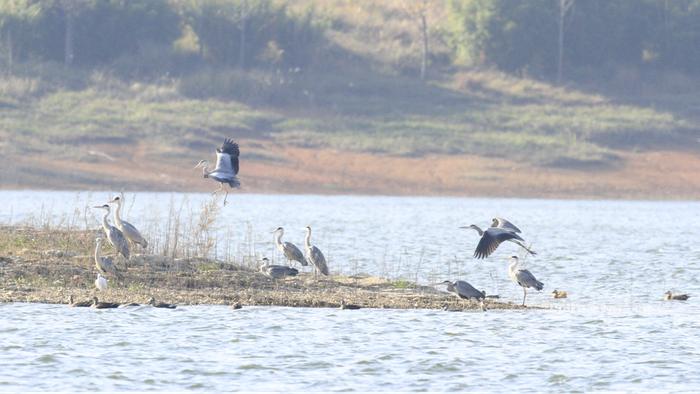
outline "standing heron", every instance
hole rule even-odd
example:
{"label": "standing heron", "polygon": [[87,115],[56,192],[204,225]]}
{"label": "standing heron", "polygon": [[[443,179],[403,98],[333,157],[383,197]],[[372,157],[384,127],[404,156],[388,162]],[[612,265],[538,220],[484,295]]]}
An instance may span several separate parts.
{"label": "standing heron", "polygon": [[220,147],[216,149],[216,156],[217,158],[215,170],[209,171],[207,160],[201,160],[194,168],[203,167],[203,178],[210,178],[220,183],[220,188],[211,194],[216,194],[223,190],[225,191],[224,205],[226,205],[228,190],[224,189],[224,184],[228,184],[232,188],[236,188],[240,187],[240,183],[237,177],[239,170],[239,156],[240,152],[238,144],[231,139],[226,138],[224,142]]}
{"label": "standing heron", "polygon": [[525,269],[518,268],[519,261],[517,256],[511,256],[511,263],[509,266],[509,276],[511,280],[523,288],[524,296],[522,305],[525,306],[526,295],[527,293],[527,288],[534,288],[540,292],[543,288],[543,283],[537,280],[531,272]]}
{"label": "standing heron", "polygon": [[120,193],[120,196],[116,196],[109,202],[118,204],[113,214],[115,225],[123,234],[126,239],[133,244],[136,244],[140,246],[145,249],[147,246],[147,242],[137,229],[132,225],[128,222],[121,219],[121,210],[124,199],[123,193]]}
{"label": "standing heron", "polygon": [[95,206],[94,208],[103,209],[106,211],[102,219],[102,227],[107,238],[110,243],[117,251],[117,252],[123,256],[128,260],[130,256],[130,253],[127,239],[126,239],[121,231],[117,228],[109,224],[107,220],[110,212],[110,206],[107,204],[99,206]]}
{"label": "standing heron", "polygon": [[310,239],[311,237],[311,230],[310,226],[306,226],[305,246],[306,258],[308,262],[314,266],[317,271],[326,276],[328,276],[329,272],[324,255],[316,246],[311,245]]}
{"label": "standing heron", "polygon": [[275,265],[269,264],[269,260],[263,257],[262,262],[263,263],[260,267],[260,272],[269,277],[273,279],[282,279],[288,276],[294,276],[298,275],[298,270],[294,268],[282,265]]}
{"label": "standing heron", "polygon": [[120,281],[122,278],[122,276],[117,269],[114,263],[112,258],[106,257],[101,256],[102,238],[95,238],[96,245],[95,249],[94,256],[95,265],[99,273],[106,275],[110,274],[116,276]]}
{"label": "standing heron", "polygon": [[458,227],[464,229],[473,229],[477,231],[481,238],[475,250],[474,255],[475,258],[484,259],[494,252],[502,242],[507,241],[515,243],[524,249],[530,254],[535,255],[536,253],[524,245],[525,240],[516,233],[512,228],[502,227],[488,227],[485,231],[473,224],[473,225]]}
{"label": "standing heron", "polygon": [[284,230],[282,227],[278,227],[277,229],[272,232],[275,234],[275,243],[278,249],[282,252],[289,262],[295,261],[299,262],[303,266],[308,266],[308,263],[304,257],[303,253],[297,246],[290,242],[282,242],[281,238],[284,234]]}
{"label": "standing heron", "polygon": [[108,287],[108,283],[107,279],[103,277],[99,272],[96,281],[95,279],[95,284],[96,288],[100,291],[106,291]]}

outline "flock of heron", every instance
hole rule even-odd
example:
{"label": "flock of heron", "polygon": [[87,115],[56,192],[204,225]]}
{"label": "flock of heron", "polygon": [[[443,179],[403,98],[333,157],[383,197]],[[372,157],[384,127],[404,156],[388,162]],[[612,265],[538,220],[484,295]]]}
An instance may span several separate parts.
{"label": "flock of heron", "polygon": [[[105,211],[101,223],[105,238],[127,262],[130,256],[130,250],[135,247],[146,248],[148,243],[135,226],[122,219],[121,210],[125,196],[121,193],[107,203],[93,207]],[[537,255],[525,243],[519,228],[505,218],[493,218],[491,225],[484,230],[474,224],[459,228],[476,230],[480,237],[473,256],[478,259],[484,259],[491,255],[503,242],[511,242],[517,245],[530,255]],[[211,171],[207,160],[201,160],[194,168],[202,168],[203,177],[215,180],[221,186],[212,195],[225,190],[224,206],[228,195],[227,185],[231,188],[241,187],[238,178],[240,149],[237,143],[227,138],[221,146],[216,149],[216,167]],[[297,262],[303,267],[311,265],[316,274],[329,275],[329,269],[324,255],[319,248],[311,243],[311,227],[305,227],[304,252],[291,242],[283,241],[284,227],[279,227],[273,231],[275,245],[290,264]],[[95,241],[95,252],[94,257],[97,274],[95,285],[100,291],[108,288],[107,275],[121,280],[122,276],[111,257],[102,256],[103,239],[99,236]],[[508,271],[509,279],[523,289],[523,298],[522,305],[525,306],[528,287],[540,291],[545,287],[529,270],[522,268],[518,256],[511,256]],[[446,285],[448,290],[461,299],[479,301],[482,306],[487,294],[463,280],[439,282],[434,285]],[[267,258],[262,258],[260,272],[273,279],[280,279],[290,276],[295,276],[300,272],[292,266],[271,264]],[[99,302],[96,296],[91,302],[79,303],[70,302],[75,306],[85,306],[89,304],[98,308],[108,308],[121,306],[117,304]],[[687,299],[688,295],[666,292],[665,299]],[[157,303],[152,297],[148,304],[158,307],[173,308],[171,304]],[[555,298],[566,298],[568,293],[555,289],[552,293]],[[107,219],[112,211],[111,204],[116,205],[113,214],[114,227]]]}

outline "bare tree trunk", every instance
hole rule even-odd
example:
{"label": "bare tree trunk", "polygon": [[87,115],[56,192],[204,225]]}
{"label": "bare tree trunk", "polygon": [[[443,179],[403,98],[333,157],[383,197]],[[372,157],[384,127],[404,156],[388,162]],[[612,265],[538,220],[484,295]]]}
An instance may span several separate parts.
{"label": "bare tree trunk", "polygon": [[7,32],[6,40],[7,52],[8,53],[7,58],[7,72],[11,75],[13,70],[14,54],[12,35],[12,29],[10,28]]}
{"label": "bare tree trunk", "polygon": [[557,74],[557,84],[561,84],[563,77],[563,62],[564,40],[564,29],[565,19],[568,12],[571,7],[572,7],[575,0],[559,0],[559,7],[558,30],[558,51]]}
{"label": "bare tree trunk", "polygon": [[429,50],[429,41],[427,20],[426,13],[424,9],[420,15],[422,36],[423,41],[422,54],[420,76],[421,80],[425,81],[427,77],[427,73]]}
{"label": "bare tree trunk", "polygon": [[74,61],[74,17],[72,11],[65,9],[65,32],[64,61],[64,65],[68,67],[72,66]]}

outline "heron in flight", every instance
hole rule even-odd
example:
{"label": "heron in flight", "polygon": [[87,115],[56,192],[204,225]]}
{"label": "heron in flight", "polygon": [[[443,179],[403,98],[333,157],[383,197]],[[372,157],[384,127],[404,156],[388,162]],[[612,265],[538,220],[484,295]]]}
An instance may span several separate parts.
{"label": "heron in flight", "polygon": [[216,194],[223,190],[225,191],[224,206],[229,192],[223,188],[226,183],[232,188],[236,188],[240,187],[240,183],[237,177],[239,170],[239,146],[232,139],[226,138],[224,142],[220,147],[216,149],[216,153],[217,161],[214,170],[209,170],[207,160],[201,160],[194,168],[203,167],[203,178],[210,178],[220,183],[220,187],[211,194]]}
{"label": "heron in flight", "polygon": [[110,206],[107,204],[99,206],[95,206],[94,208],[103,209],[106,211],[102,219],[102,227],[104,231],[105,235],[110,243],[116,249],[118,253],[125,257],[128,260],[130,256],[130,253],[128,243],[122,232],[117,228],[109,224],[107,220],[110,212]]}
{"label": "heron in flight", "polygon": [[124,199],[124,194],[120,192],[120,196],[116,196],[108,203],[116,203],[117,206],[113,215],[115,226],[121,231],[125,238],[133,244],[136,244],[145,249],[147,246],[147,241],[133,225],[128,222],[121,219],[121,210]]}
{"label": "heron in flight", "polygon": [[97,278],[95,281],[95,285],[98,290],[102,291],[106,291],[108,286],[108,282],[106,278],[104,278],[99,272]]}
{"label": "heron in flight", "polygon": [[484,230],[476,225],[465,226],[459,227],[463,229],[473,229],[477,231],[481,238],[474,252],[474,257],[480,259],[484,259],[493,253],[501,243],[507,241],[515,243],[524,249],[530,254],[535,255],[536,253],[524,245],[525,240],[517,234],[521,231],[511,223],[504,219],[498,218],[493,218],[492,226]]}
{"label": "heron in flight", "polygon": [[525,306],[525,302],[527,293],[527,288],[534,288],[540,292],[543,288],[543,283],[537,280],[531,272],[525,269],[518,268],[519,261],[517,256],[511,256],[511,263],[509,266],[509,276],[512,281],[522,287],[524,292],[524,296],[522,305]]}
{"label": "heron in flight", "polygon": [[290,242],[282,242],[282,237],[284,234],[284,230],[282,227],[278,227],[277,229],[272,232],[275,234],[275,243],[277,247],[284,255],[289,262],[295,261],[299,262],[303,266],[308,266],[308,263],[304,257],[303,253],[297,246]]}
{"label": "heron in flight", "polygon": [[95,265],[99,273],[106,275],[110,274],[115,276],[120,280],[122,279],[122,275],[120,273],[117,269],[111,257],[105,257],[101,256],[102,238],[97,237],[95,241],[96,245],[95,249],[94,256]]}
{"label": "heron in flight", "polygon": [[294,276],[298,275],[298,270],[294,268],[282,265],[275,265],[269,264],[269,260],[263,257],[262,262],[263,263],[260,267],[260,272],[269,277],[273,279],[282,279],[288,276]]}
{"label": "heron in flight", "polygon": [[311,226],[306,226],[305,246],[306,258],[308,262],[314,266],[317,271],[326,276],[330,274],[327,266],[325,257],[321,251],[317,247],[312,245],[310,241],[311,235]]}

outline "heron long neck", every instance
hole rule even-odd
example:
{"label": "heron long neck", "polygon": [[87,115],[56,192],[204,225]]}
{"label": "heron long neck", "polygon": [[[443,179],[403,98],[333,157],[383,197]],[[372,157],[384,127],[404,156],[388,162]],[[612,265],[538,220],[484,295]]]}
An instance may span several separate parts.
{"label": "heron long neck", "polygon": [[483,231],[482,229],[475,225],[472,225],[469,227],[477,231],[480,236],[482,236],[484,232]]}
{"label": "heron long neck", "polygon": [[208,175],[213,171],[209,171],[208,168],[209,165],[207,161],[206,163],[203,164],[202,169],[202,173],[203,177],[208,177]]}
{"label": "heron long neck", "polygon": [[283,231],[277,231],[275,235],[275,244],[280,248],[282,247],[282,243],[281,239],[283,235]]}
{"label": "heron long neck", "polygon": [[100,261],[101,254],[100,249],[101,249],[101,245],[100,244],[96,244],[95,253],[94,252],[95,257],[95,261],[98,262]]}
{"label": "heron long neck", "polygon": [[513,259],[509,266],[509,273],[513,274],[517,269],[519,263],[518,260]]}
{"label": "heron long neck", "polygon": [[311,248],[311,244],[310,240],[311,236],[311,231],[307,229],[307,231],[305,237],[305,246],[308,250],[309,249]]}
{"label": "heron long neck", "polygon": [[104,230],[108,232],[110,226],[107,220],[109,214],[109,210],[106,210],[106,211],[102,219],[102,225],[104,229]]}
{"label": "heron long neck", "polygon": [[114,212],[114,220],[116,225],[119,226],[120,226],[122,221],[121,220],[120,213],[122,205],[122,201],[121,198],[117,200],[117,206]]}

